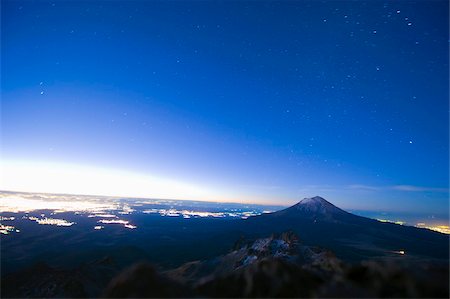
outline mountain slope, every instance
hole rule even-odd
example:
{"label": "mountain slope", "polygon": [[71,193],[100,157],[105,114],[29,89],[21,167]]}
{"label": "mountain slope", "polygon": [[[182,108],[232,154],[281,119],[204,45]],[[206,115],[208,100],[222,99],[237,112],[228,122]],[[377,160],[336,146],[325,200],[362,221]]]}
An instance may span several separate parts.
{"label": "mountain slope", "polygon": [[310,198],[306,198],[302,200],[296,204],[286,209],[269,214],[267,214],[267,217],[273,217],[277,218],[279,217],[288,218],[291,222],[293,219],[291,218],[299,218],[316,220],[334,222],[345,222],[366,221],[370,221],[371,219],[366,218],[354,215],[343,210],[335,206],[323,198],[318,196]]}
{"label": "mountain slope", "polygon": [[242,234],[255,237],[270,233],[277,233],[289,230],[295,231],[306,244],[319,246],[331,249],[341,258],[348,260],[361,260],[374,257],[400,258],[404,259],[411,258],[448,260],[449,244],[449,236],[429,230],[383,222],[351,214],[335,206],[321,197],[316,197],[304,199],[295,205],[283,210],[249,218],[243,221],[240,227]]}

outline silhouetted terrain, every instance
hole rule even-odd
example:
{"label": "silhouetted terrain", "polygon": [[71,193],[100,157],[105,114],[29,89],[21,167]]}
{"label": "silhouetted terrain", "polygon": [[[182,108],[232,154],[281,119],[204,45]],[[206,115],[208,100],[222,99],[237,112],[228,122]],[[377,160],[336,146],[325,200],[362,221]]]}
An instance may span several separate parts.
{"label": "silhouetted terrain", "polygon": [[[169,297],[448,297],[449,278],[448,259],[448,236],[424,229],[385,223],[351,214],[340,209],[320,197],[306,199],[287,209],[242,220],[206,219],[190,219],[189,224],[181,219],[167,219],[168,222],[160,222],[149,216],[148,227],[137,221],[143,230],[158,227],[158,234],[137,236],[136,232],[101,235],[95,242],[106,242],[109,237],[109,246],[101,246],[102,250],[90,243],[89,250],[80,246],[87,243],[89,234],[71,237],[77,240],[73,245],[64,238],[57,244],[48,244],[57,248],[65,241],[68,245],[68,252],[62,252],[49,263],[41,258],[39,262],[2,276],[2,297]],[[69,248],[76,244],[82,254],[76,255]]]}
{"label": "silhouetted terrain", "polygon": [[332,252],[316,247],[304,246],[293,232],[286,233],[252,241],[240,240],[236,245],[242,246],[224,255],[208,260],[187,263],[175,269],[162,272],[157,270],[149,263],[141,262],[119,273],[113,260],[108,258],[88,264],[70,271],[65,271],[38,264],[26,271],[9,276],[2,282],[5,287],[2,296],[7,297],[92,297],[97,296],[113,298],[159,297],[324,297],[448,297],[448,269],[442,264],[420,262],[414,265],[399,261],[370,261],[353,264],[348,264],[336,258]]}

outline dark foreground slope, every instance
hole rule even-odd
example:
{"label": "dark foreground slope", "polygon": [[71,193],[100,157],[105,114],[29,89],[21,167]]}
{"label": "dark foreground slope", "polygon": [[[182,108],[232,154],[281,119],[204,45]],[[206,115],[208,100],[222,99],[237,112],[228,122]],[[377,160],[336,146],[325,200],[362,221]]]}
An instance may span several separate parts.
{"label": "dark foreground slope", "polygon": [[[242,297],[279,298],[310,298],[337,297],[352,298],[356,297],[377,298],[385,297],[406,298],[430,297],[437,298],[445,298],[449,297],[448,286],[448,270],[446,265],[420,262],[412,264],[404,261],[369,261],[353,264],[342,262],[331,252],[322,248],[304,245],[294,233],[287,232],[281,234],[251,241],[240,240],[242,246],[224,255],[208,260],[191,262],[173,270],[158,274],[149,265],[143,264],[136,265],[112,280],[103,295],[110,298],[125,297],[153,297],[156,290],[159,296],[221,297],[238,298]],[[143,276],[138,273],[148,273]]]}
{"label": "dark foreground slope", "polygon": [[[113,259],[106,259],[68,271],[64,271],[42,265],[34,267],[26,272],[9,276],[3,283],[2,297],[93,297],[97,296],[109,298],[168,298],[213,298],[222,297],[237,298],[241,297],[282,298],[364,297],[369,298],[393,297],[398,298],[448,298],[448,265],[432,263],[399,261],[368,261],[352,264],[341,261],[331,251],[318,247],[304,245],[294,233],[287,232],[282,234],[254,240],[240,240],[240,245],[229,252],[211,259],[190,262],[168,271],[158,271],[152,264],[140,262],[119,273],[115,270]],[[106,279],[112,279],[108,284]]]}

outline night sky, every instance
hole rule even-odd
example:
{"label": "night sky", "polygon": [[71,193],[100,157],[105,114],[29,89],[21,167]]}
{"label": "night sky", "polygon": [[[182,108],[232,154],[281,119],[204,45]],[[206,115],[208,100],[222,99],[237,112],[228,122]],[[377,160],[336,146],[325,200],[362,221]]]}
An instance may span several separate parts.
{"label": "night sky", "polygon": [[[16,191],[32,191],[33,177],[21,173],[9,178],[8,170],[27,169],[27,165],[35,169],[76,167],[124,172],[164,180],[175,198],[292,204],[304,197],[319,195],[344,208],[387,210],[435,213],[448,211],[449,129],[448,58],[449,36],[448,1],[343,2],[337,1],[230,2],[84,1],[1,1],[2,161],[4,168],[2,189],[24,189]],[[99,194],[112,185],[99,175]],[[179,184],[208,192],[187,194]],[[152,188],[143,186],[142,195],[153,197]]]}

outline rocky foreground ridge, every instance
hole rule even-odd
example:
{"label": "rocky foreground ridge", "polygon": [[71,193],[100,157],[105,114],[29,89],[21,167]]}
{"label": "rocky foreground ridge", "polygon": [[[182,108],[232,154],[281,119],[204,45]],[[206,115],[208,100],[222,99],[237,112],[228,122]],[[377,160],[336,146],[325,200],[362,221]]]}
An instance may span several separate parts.
{"label": "rocky foreground ridge", "polygon": [[2,297],[107,297],[112,298],[165,297],[290,297],[430,297],[448,298],[448,270],[441,265],[427,264],[412,264],[388,261],[371,261],[354,264],[345,263],[335,257],[332,252],[320,248],[303,245],[300,239],[291,231],[254,240],[240,239],[229,253],[206,261],[192,261],[169,271],[159,271],[149,263],[141,262],[121,272],[115,266],[114,260],[107,258],[87,264],[71,270],[56,269],[43,264],[38,264],[22,272],[6,277],[2,282]]}
{"label": "rocky foreground ridge", "polygon": [[412,267],[398,262],[378,261],[363,262],[356,264],[347,264],[336,258],[332,252],[316,247],[305,246],[294,233],[288,232],[252,241],[239,240],[235,249],[227,254],[210,260],[190,262],[175,269],[158,274],[151,265],[143,263],[134,266],[113,279],[102,296],[114,298],[123,297],[272,297],[411,297],[448,297],[448,271],[443,267],[430,264]]}

